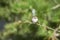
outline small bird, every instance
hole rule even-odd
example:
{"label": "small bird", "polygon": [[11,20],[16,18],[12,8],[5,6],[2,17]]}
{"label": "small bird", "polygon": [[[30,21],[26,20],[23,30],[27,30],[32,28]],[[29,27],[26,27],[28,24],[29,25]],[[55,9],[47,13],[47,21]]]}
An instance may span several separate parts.
{"label": "small bird", "polygon": [[36,24],[35,23],[39,20],[38,19],[36,16],[36,12],[35,14],[36,10],[34,9],[32,9],[32,23]]}
{"label": "small bird", "polygon": [[38,20],[38,19],[35,15],[33,18],[32,16],[32,21],[34,24],[39,21]]}

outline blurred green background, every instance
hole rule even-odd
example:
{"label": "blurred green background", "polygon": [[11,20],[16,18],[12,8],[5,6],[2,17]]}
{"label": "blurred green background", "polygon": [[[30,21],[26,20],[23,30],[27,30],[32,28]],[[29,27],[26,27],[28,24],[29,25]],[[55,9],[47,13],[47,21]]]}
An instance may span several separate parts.
{"label": "blurred green background", "polygon": [[[60,31],[60,27],[59,26],[60,24],[60,7],[56,8],[57,9],[52,9],[53,7],[59,4],[60,4],[60,0],[0,0],[0,40],[60,40],[59,38],[60,36],[56,37],[56,35],[54,35],[54,30],[59,27],[59,28],[59,30],[57,31]],[[35,24],[33,24],[31,20],[32,18],[32,11],[33,7],[36,11],[36,15],[38,18],[38,22]],[[58,33],[59,35],[60,33],[60,32]]]}

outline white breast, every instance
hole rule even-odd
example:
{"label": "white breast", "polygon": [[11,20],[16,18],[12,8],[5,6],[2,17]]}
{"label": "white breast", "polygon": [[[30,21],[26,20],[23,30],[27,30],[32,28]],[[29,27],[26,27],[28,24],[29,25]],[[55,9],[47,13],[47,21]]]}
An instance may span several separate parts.
{"label": "white breast", "polygon": [[35,23],[39,20],[38,19],[37,17],[33,17],[32,20],[33,23]]}

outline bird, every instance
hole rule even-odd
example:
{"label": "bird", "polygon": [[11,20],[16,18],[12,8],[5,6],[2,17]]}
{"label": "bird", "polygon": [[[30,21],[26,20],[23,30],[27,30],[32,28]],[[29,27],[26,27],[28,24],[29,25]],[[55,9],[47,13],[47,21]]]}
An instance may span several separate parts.
{"label": "bird", "polygon": [[34,24],[38,22],[38,19],[35,12],[37,11],[34,9],[32,9],[32,23],[34,23]]}
{"label": "bird", "polygon": [[34,24],[38,22],[38,18],[35,16],[33,17],[32,18],[32,23],[34,23]]}

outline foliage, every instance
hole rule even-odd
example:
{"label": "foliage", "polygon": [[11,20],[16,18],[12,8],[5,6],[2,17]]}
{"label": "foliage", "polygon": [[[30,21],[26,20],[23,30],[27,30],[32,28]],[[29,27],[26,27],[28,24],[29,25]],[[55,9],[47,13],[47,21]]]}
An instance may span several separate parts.
{"label": "foliage", "polygon": [[[55,31],[56,29],[60,29],[60,25],[59,27],[60,23],[60,8],[59,7],[56,9],[51,9],[60,3],[60,0],[55,0],[57,1],[53,0],[0,0],[0,20],[3,19],[5,19],[6,23],[4,26],[4,30],[1,32],[0,33],[0,39],[3,40],[8,40],[12,39],[13,40],[18,40],[16,39],[21,40],[48,40],[52,39],[53,40],[54,39],[55,40],[55,36],[57,38],[55,35],[56,32]],[[36,10],[36,15],[38,18],[38,22],[35,24],[33,24],[31,20],[32,18],[32,12],[31,12],[33,8]]]}

